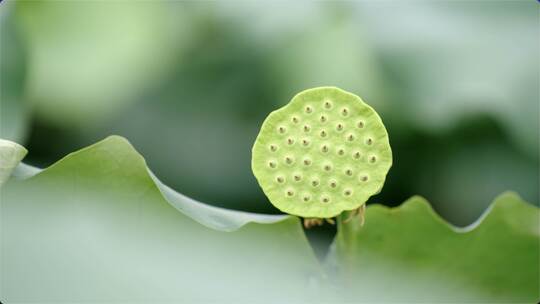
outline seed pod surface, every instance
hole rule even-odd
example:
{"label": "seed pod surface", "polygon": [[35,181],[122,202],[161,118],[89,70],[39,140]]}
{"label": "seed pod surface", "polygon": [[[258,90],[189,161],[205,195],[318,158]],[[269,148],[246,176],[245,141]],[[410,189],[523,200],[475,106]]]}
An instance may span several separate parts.
{"label": "seed pod surface", "polygon": [[383,185],[388,171],[392,164],[392,155],[387,132],[378,114],[357,96],[335,87],[321,87],[304,91],[296,95],[289,104],[271,113],[264,122],[252,150],[252,169],[258,182],[272,204],[284,212],[303,217],[329,218],[339,215],[342,211],[356,209],[366,202],[369,197],[379,192]]}

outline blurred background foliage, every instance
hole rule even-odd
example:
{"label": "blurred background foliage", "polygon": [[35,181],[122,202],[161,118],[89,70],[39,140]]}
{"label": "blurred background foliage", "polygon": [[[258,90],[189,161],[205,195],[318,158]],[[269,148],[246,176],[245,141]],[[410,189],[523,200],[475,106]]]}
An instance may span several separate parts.
{"label": "blurred background foliage", "polygon": [[515,190],[526,200],[538,204],[539,166],[539,5],[534,1],[429,2],[413,1],[302,3],[275,2],[257,3],[252,2],[92,1],[8,1],[0,4],[1,48],[1,136],[22,143],[30,152],[25,162],[45,167],[67,154],[113,134],[125,136],[145,157],[151,169],[167,184],[191,197],[217,206],[258,212],[277,213],[260,190],[250,170],[251,148],[261,123],[269,112],[287,103],[297,92],[314,86],[335,85],[359,95],[380,113],[388,129],[394,153],[394,164],[383,191],[369,201],[397,205],[415,193],[428,198],[445,218],[457,225],[467,225],[479,216],[496,195],[506,190]]}

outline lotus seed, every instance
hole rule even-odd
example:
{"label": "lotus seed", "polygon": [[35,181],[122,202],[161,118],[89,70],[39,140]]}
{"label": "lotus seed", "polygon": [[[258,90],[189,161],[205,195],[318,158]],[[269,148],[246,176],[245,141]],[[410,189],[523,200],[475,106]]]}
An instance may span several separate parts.
{"label": "lotus seed", "polygon": [[299,93],[289,104],[269,115],[263,124],[252,149],[252,168],[257,180],[272,204],[284,212],[307,218],[317,218],[321,219],[333,217],[345,210],[354,210],[364,205],[368,198],[381,189],[392,162],[392,156],[387,133],[377,113],[357,96],[334,87],[325,87],[312,89]]}

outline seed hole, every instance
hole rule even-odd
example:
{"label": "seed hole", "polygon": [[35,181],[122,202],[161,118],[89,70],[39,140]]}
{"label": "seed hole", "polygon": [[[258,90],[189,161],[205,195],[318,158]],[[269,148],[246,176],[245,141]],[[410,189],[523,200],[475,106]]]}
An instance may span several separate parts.
{"label": "seed hole", "polygon": [[327,132],[324,130],[323,129],[320,133],[320,136],[324,138],[327,136]]}
{"label": "seed hole", "polygon": [[371,163],[375,163],[377,161],[377,157],[373,155],[373,156],[370,157],[370,161]]}
{"label": "seed hole", "polygon": [[294,180],[298,182],[299,180],[300,182],[302,178],[300,174],[296,174],[293,176]]}
{"label": "seed hole", "polygon": [[294,194],[294,190],[290,189],[286,191],[286,195],[290,197],[292,197]]}
{"label": "seed hole", "polygon": [[285,162],[290,165],[294,162],[294,159],[292,157],[288,156],[285,157]]}
{"label": "seed hole", "polygon": [[321,202],[325,203],[329,203],[330,202],[330,198],[327,196],[322,196],[321,198]]}
{"label": "seed hole", "polygon": [[360,128],[364,128],[365,124],[363,121],[359,121],[357,124],[357,127]]}
{"label": "seed hole", "polygon": [[338,123],[336,126],[336,129],[338,132],[343,130],[344,129],[344,125],[342,123]]}
{"label": "seed hole", "polygon": [[269,161],[268,164],[269,167],[272,168],[276,168],[277,166],[276,162],[272,161]]}
{"label": "seed hole", "polygon": [[353,171],[351,169],[347,169],[346,168],[345,173],[347,176],[352,176],[353,175]]}
{"label": "seed hole", "polygon": [[341,156],[343,156],[345,154],[345,150],[342,148],[341,148],[337,150],[337,154]]}
{"label": "seed hole", "polygon": [[325,122],[327,121],[327,117],[325,115],[321,115],[320,118],[320,122],[324,123]]}
{"label": "seed hole", "polygon": [[352,134],[347,135],[347,140],[351,142],[355,140],[355,138],[354,134],[350,133]]}
{"label": "seed hole", "polygon": [[293,145],[295,141],[294,140],[293,138],[288,138],[287,141],[288,146],[289,145]]}
{"label": "seed hole", "polygon": [[369,181],[367,180],[369,179],[367,175],[363,175],[364,176],[361,176],[360,180],[363,182]]}
{"label": "seed hole", "polygon": [[344,108],[341,110],[341,114],[344,116],[348,116],[349,112],[350,111],[346,108]]}
{"label": "seed hole", "polygon": [[308,114],[312,113],[313,110],[311,106],[306,106],[305,108],[305,112]]}
{"label": "seed hole", "polygon": [[321,146],[321,150],[323,153],[327,153],[329,149],[328,147],[329,146],[325,144]]}
{"label": "seed hole", "polygon": [[280,126],[279,128],[278,126],[278,131],[280,134],[284,134],[286,132],[286,128],[284,126]]}
{"label": "seed hole", "polygon": [[308,139],[303,139],[302,142],[303,147],[304,146],[308,146],[310,143]]}
{"label": "seed hole", "polygon": [[337,182],[332,180],[329,184],[331,188],[336,188],[337,186]]}
{"label": "seed hole", "polygon": [[278,148],[277,145],[273,144],[272,143],[269,147],[270,151],[275,152],[276,152]]}
{"label": "seed hole", "polygon": [[348,189],[344,190],[343,194],[346,196],[351,196],[352,194],[352,190]]}
{"label": "seed hole", "polygon": [[353,158],[356,159],[360,159],[361,155],[362,154],[358,151],[357,151],[353,153]]}
{"label": "seed hole", "polygon": [[324,170],[326,171],[330,171],[332,170],[332,166],[329,164],[325,164],[323,167]]}
{"label": "seed hole", "polygon": [[308,166],[311,165],[311,160],[309,159],[304,159],[303,161],[304,165]]}
{"label": "seed hole", "polygon": [[294,115],[291,119],[292,122],[296,124],[297,123],[299,122],[299,118],[295,116]]}
{"label": "seed hole", "polygon": [[277,182],[279,183],[283,183],[285,181],[284,177],[280,176],[279,175],[276,179]]}
{"label": "seed hole", "polygon": [[311,199],[310,195],[305,194],[302,198],[304,202],[307,202],[311,200]]}
{"label": "seed hole", "polygon": [[306,133],[310,131],[311,129],[312,128],[308,125],[304,125],[303,128],[304,132],[306,132]]}
{"label": "seed hole", "polygon": [[324,104],[323,103],[325,109],[331,109],[332,107],[332,103],[329,101],[325,101]]}
{"label": "seed hole", "polygon": [[366,141],[367,146],[368,145],[372,145],[373,143],[373,139],[371,138],[367,138]]}
{"label": "seed hole", "polygon": [[313,187],[317,187],[319,185],[319,181],[317,179],[313,179],[311,182],[311,184]]}

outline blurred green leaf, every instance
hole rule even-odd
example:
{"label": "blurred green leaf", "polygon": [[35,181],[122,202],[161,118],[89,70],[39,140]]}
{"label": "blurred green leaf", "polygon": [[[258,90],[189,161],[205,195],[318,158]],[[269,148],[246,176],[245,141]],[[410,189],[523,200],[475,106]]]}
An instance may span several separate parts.
{"label": "blurred green leaf", "polygon": [[525,202],[513,193],[505,193],[497,198],[482,218],[468,228],[458,229],[449,225],[432,210],[428,202],[420,197],[413,197],[401,206],[391,209],[378,205],[371,206],[367,209],[365,226],[361,227],[358,221],[352,221],[346,224],[340,223],[337,236],[327,262],[337,279],[337,284],[350,299],[383,302],[428,302],[462,303],[467,302],[492,303],[537,303],[539,299],[539,262],[540,212],[538,208]]}
{"label": "blurred green leaf", "polygon": [[144,1],[128,4],[116,1],[21,1],[16,3],[15,15],[28,46],[28,51],[31,62],[28,71],[28,97],[34,104],[36,117],[53,125],[69,128],[93,126],[108,118],[161,80],[167,72],[171,62],[181,57],[180,37],[184,37],[184,23],[188,18],[180,11],[170,12],[168,4]]}
{"label": "blurred green leaf", "polygon": [[24,46],[13,18],[13,3],[2,4],[2,8],[0,12],[0,138],[22,142],[26,136],[26,132],[28,120],[28,111],[26,103],[23,97],[26,72],[26,55]]}
{"label": "blurred green leaf", "polygon": [[540,77],[538,70],[540,62],[540,53],[538,18],[539,7],[537,1],[425,1],[420,3],[408,1],[386,1],[380,2],[364,1],[356,3],[356,16],[372,39],[372,46],[377,53],[385,70],[384,83],[393,97],[390,103],[395,106],[402,105],[396,113],[410,124],[428,130],[444,130],[452,127],[464,117],[474,114],[491,115],[502,123],[522,150],[533,156],[538,156],[539,139],[538,116],[540,95],[538,88]]}

